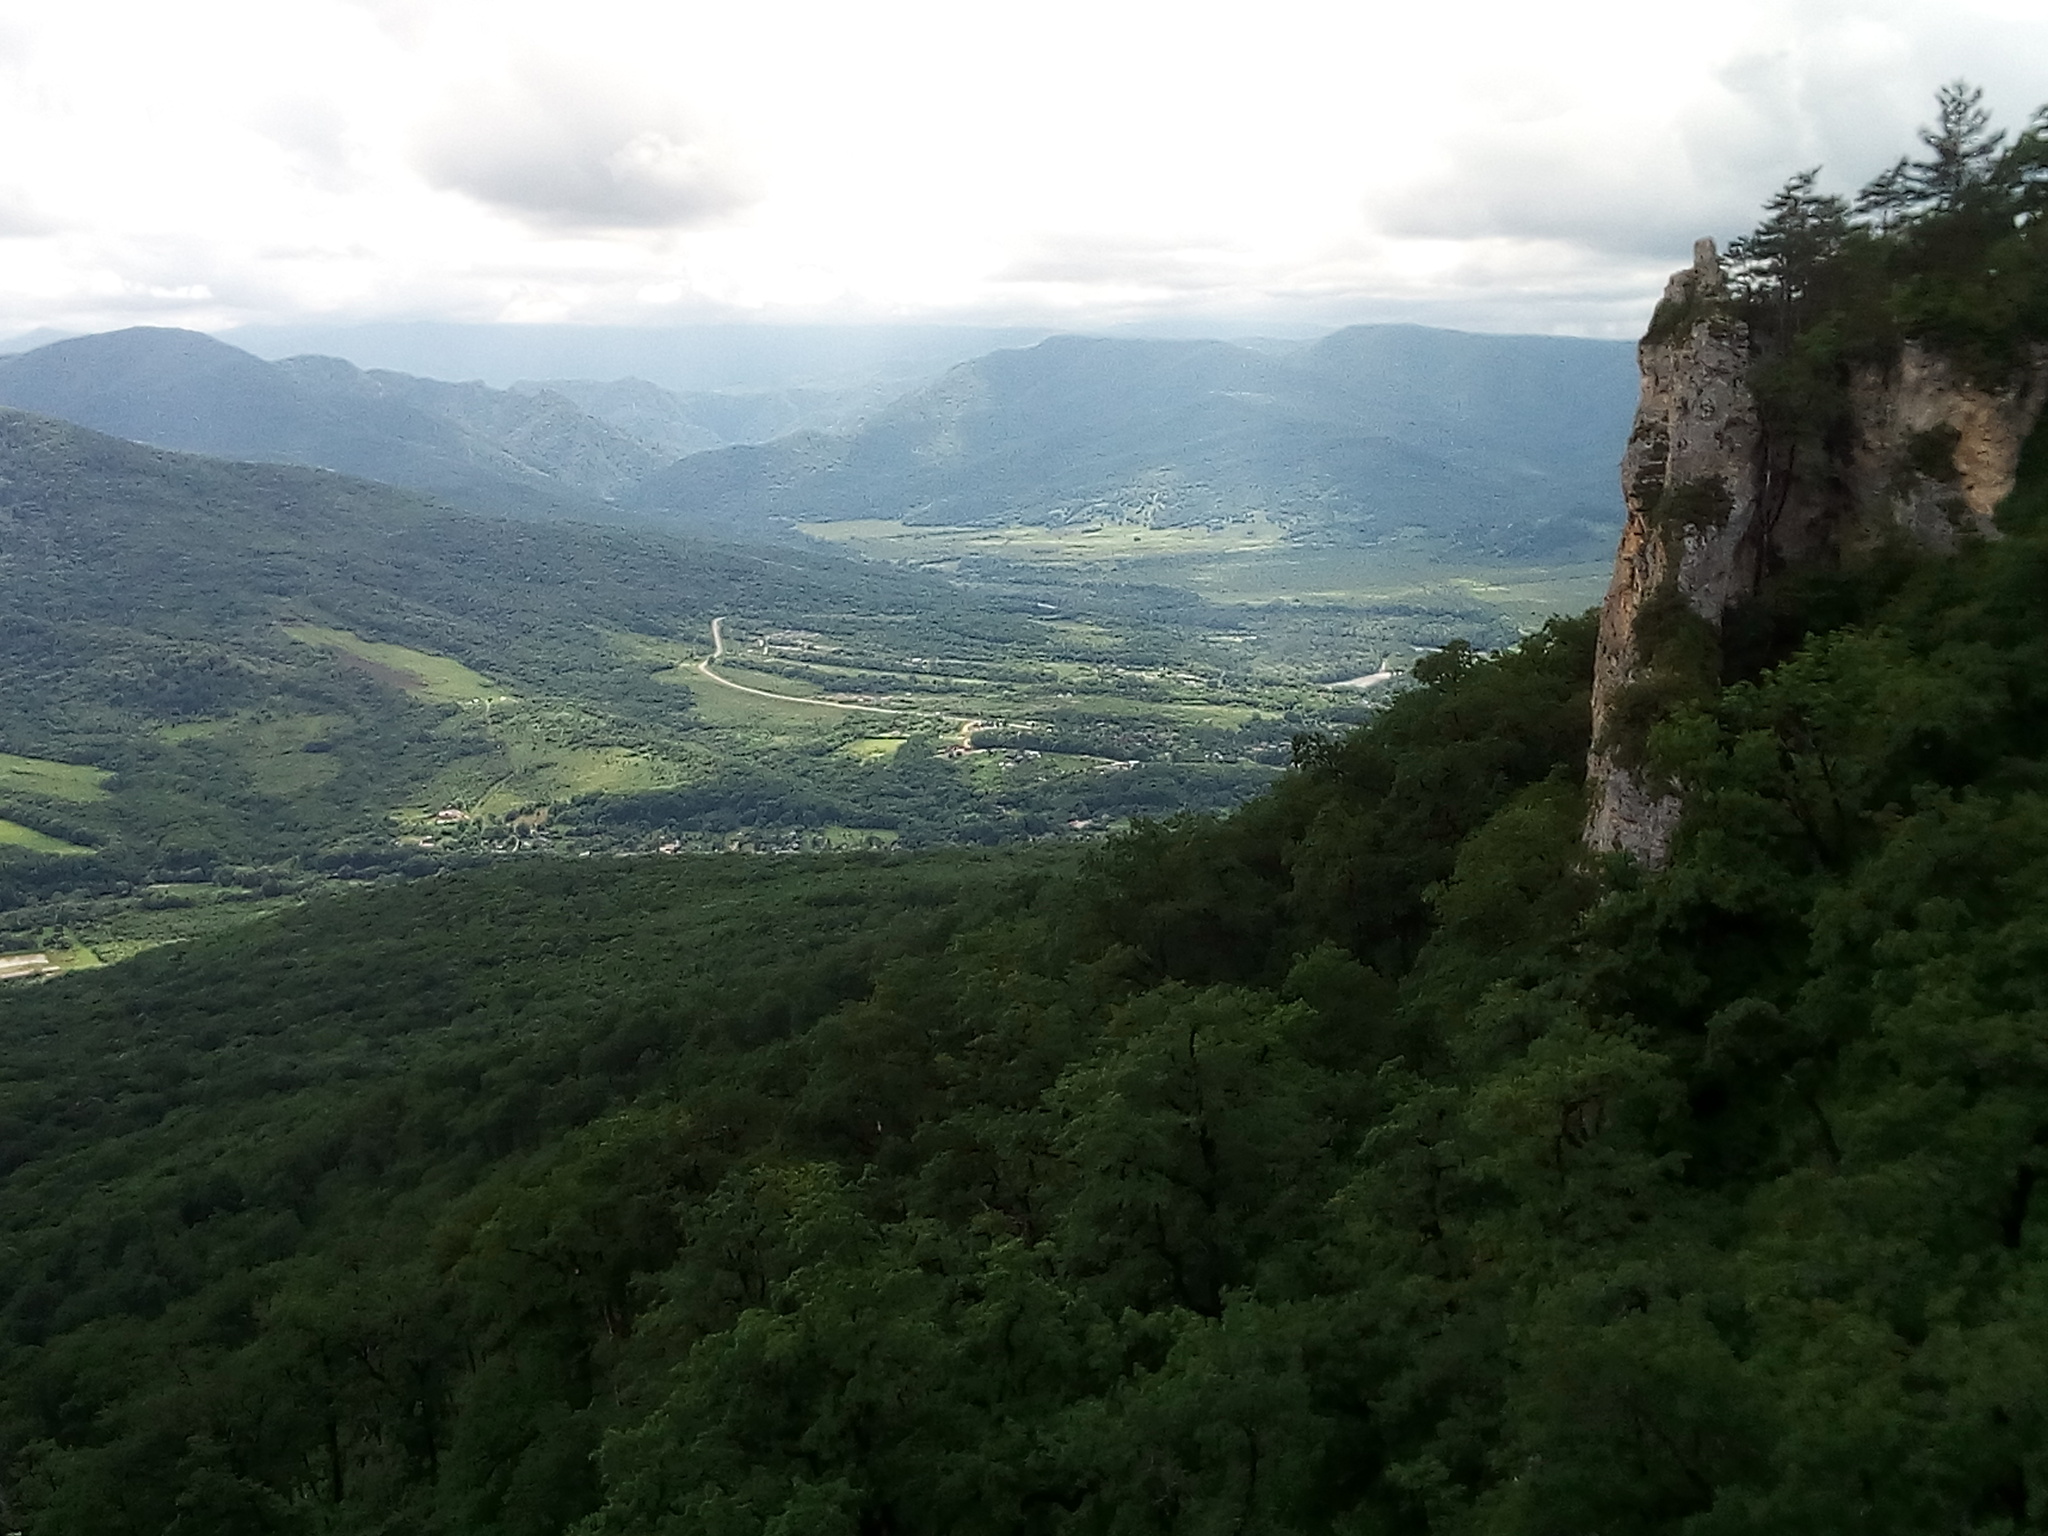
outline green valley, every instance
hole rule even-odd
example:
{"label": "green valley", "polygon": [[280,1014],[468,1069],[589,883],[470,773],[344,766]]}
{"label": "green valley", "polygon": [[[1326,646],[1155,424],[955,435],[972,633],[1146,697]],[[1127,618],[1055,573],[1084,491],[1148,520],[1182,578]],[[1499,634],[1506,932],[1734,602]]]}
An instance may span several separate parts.
{"label": "green valley", "polygon": [[1371,587],[1372,556],[1265,549],[1258,571],[1208,547],[1092,559],[947,557],[873,547],[870,557],[694,542],[653,528],[485,519],[380,486],[283,466],[237,465],[143,449],[32,416],[0,418],[0,528],[10,556],[0,571],[0,822],[0,944],[27,950],[72,939],[118,950],[212,927],[331,882],[417,876],[472,859],[524,856],[896,846],[1096,835],[1132,817],[1231,805],[1272,779],[1296,735],[1360,717],[1373,692],[1332,683],[1404,672],[1421,649],[1461,636],[1496,644],[1592,590],[1585,576],[1516,569],[1528,592],[1491,591],[1387,550]]}

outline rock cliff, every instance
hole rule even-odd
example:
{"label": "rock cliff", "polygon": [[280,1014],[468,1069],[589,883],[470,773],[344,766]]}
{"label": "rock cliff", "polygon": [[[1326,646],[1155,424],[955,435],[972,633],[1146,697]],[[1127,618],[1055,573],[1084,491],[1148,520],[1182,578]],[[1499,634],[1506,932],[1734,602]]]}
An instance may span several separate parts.
{"label": "rock cliff", "polygon": [[1849,381],[1849,431],[1833,444],[1774,440],[1750,387],[1755,355],[1712,240],[1701,240],[1691,266],[1673,276],[1638,352],[1642,395],[1620,469],[1627,516],[1602,613],[1594,681],[1588,844],[1598,852],[1624,851],[1653,866],[1665,860],[1681,806],[1641,760],[1645,736],[1665,708],[1715,682],[1722,617],[1778,569],[1839,561],[1896,530],[1934,548],[1951,548],[1962,537],[1997,537],[1990,515],[2012,487],[2021,445],[2048,396],[2048,357],[2037,355],[2022,377],[2003,389],[1985,389],[1939,355],[1907,343],[1889,367],[1866,369]]}

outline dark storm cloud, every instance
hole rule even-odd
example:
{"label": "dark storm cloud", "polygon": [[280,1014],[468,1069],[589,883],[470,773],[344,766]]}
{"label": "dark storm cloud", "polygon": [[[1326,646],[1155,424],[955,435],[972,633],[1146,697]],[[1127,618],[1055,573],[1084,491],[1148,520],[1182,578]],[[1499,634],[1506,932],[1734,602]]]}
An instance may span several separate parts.
{"label": "dark storm cloud", "polygon": [[507,82],[465,93],[427,127],[417,145],[417,166],[434,186],[457,191],[542,227],[562,229],[650,229],[698,225],[725,215],[751,200],[738,171],[701,132],[666,103],[634,101],[596,81],[528,71]]}

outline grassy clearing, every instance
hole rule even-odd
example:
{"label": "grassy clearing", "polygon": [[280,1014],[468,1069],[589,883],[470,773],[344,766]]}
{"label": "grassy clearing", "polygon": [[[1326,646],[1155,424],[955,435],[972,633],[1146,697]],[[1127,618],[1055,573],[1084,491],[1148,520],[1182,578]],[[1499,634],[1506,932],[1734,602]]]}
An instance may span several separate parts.
{"label": "grassy clearing", "polygon": [[[1611,571],[1606,561],[1557,566],[1498,567],[1498,574],[1475,570],[1426,538],[1396,537],[1349,549],[1290,544],[1279,526],[1259,517],[1218,527],[1151,529],[1131,526],[962,528],[928,527],[877,519],[800,524],[800,531],[827,544],[877,558],[912,564],[938,564],[978,555],[1052,566],[1142,563],[1144,579],[1187,588],[1217,602],[1252,605],[1288,601],[1365,607],[1431,602],[1494,607],[1524,624],[1536,624],[1553,612],[1578,613],[1598,601]],[[1049,618],[1047,629],[1079,644],[1116,638],[1087,623]]]}
{"label": "grassy clearing", "polygon": [[807,733],[837,728],[851,711],[785,698],[770,698],[762,694],[802,695],[820,692],[814,685],[778,675],[760,674],[721,661],[717,671],[719,678],[761,692],[749,693],[721,685],[697,670],[710,651],[673,640],[635,634],[615,633],[609,638],[627,663],[645,668],[657,682],[684,688],[692,694],[698,718],[709,726],[781,733],[795,727]]}
{"label": "grassy clearing", "polygon": [[[740,663],[721,659],[714,668],[717,676],[739,686],[772,693],[802,697],[815,696],[823,703],[823,689],[800,678],[753,670]],[[694,675],[701,680],[704,675],[692,668]]]}
{"label": "grassy clearing", "polygon": [[82,803],[105,799],[110,792],[104,787],[109,774],[96,768],[50,760],[0,753],[0,798],[22,795]]}
{"label": "grassy clearing", "polygon": [[73,939],[66,947],[44,949],[43,954],[61,971],[97,969],[109,962],[94,949]]}
{"label": "grassy clearing", "polygon": [[[810,735],[838,729],[848,712],[796,701],[763,697],[720,686],[697,673],[693,665],[658,674],[659,680],[689,689],[695,700],[697,716],[709,726],[771,731],[779,735],[795,731]],[[767,679],[780,692],[783,679]]]}
{"label": "grassy clearing", "polygon": [[[916,566],[969,570],[980,560],[985,573],[1035,568],[1057,582],[1061,572],[1082,580],[1118,579],[1182,589],[1218,606],[1248,610],[1245,656],[1259,666],[1314,673],[1345,664],[1330,652],[1357,648],[1361,667],[1410,640],[1434,645],[1456,634],[1491,637],[1535,628],[1552,615],[1579,613],[1599,601],[1611,572],[1606,560],[1550,566],[1475,561],[1434,538],[1410,532],[1351,549],[1290,542],[1278,525],[1258,517],[1221,527],[1156,529],[1114,524],[1085,527],[926,528],[896,520],[852,520],[801,525],[817,541],[881,560]],[[1075,662],[1093,652],[1113,656],[1121,637],[1098,625],[1048,613],[1044,633]]]}
{"label": "grassy clearing", "polygon": [[1453,584],[1471,592],[1474,597],[1499,608],[1517,620],[1523,628],[1534,628],[1553,615],[1579,613],[1601,601],[1613,572],[1610,561],[1580,565],[1537,568],[1502,573],[1498,581],[1470,577],[1457,579]]}
{"label": "grassy clearing", "polygon": [[283,630],[292,639],[334,651],[348,664],[357,666],[391,686],[418,693],[437,702],[461,703],[491,698],[499,692],[495,683],[453,659],[392,644],[365,640],[349,631],[310,625],[292,625]]}
{"label": "grassy clearing", "polygon": [[27,852],[50,855],[78,855],[90,852],[87,848],[53,837],[9,820],[0,819],[0,847],[18,848]]}
{"label": "grassy clearing", "polygon": [[398,812],[398,821],[417,831],[443,808],[461,808],[477,819],[498,820],[510,812],[535,804],[555,804],[594,792],[622,794],[673,787],[690,781],[702,771],[680,757],[635,747],[568,745],[513,731],[498,738],[499,753],[482,760],[470,759],[447,768],[430,782],[424,802]]}
{"label": "grassy clearing", "polygon": [[1400,540],[1360,549],[1300,549],[1275,551],[1240,561],[1183,563],[1175,572],[1159,572],[1161,579],[1181,582],[1215,602],[1249,606],[1276,602],[1321,603],[1366,608],[1396,605],[1493,608],[1524,626],[1533,626],[1554,613],[1577,613],[1599,601],[1612,569],[1606,562],[1544,567],[1503,567],[1494,572],[1447,572],[1443,558],[1425,545]]}
{"label": "grassy clearing", "polygon": [[879,736],[861,738],[847,743],[836,749],[838,754],[860,762],[871,763],[892,759],[907,742],[909,738],[902,736]]}
{"label": "grassy clearing", "polygon": [[661,674],[666,669],[682,667],[694,668],[695,664],[709,655],[709,644],[693,645],[672,638],[653,636],[625,631],[610,631],[604,636],[616,653],[626,662],[654,674]]}

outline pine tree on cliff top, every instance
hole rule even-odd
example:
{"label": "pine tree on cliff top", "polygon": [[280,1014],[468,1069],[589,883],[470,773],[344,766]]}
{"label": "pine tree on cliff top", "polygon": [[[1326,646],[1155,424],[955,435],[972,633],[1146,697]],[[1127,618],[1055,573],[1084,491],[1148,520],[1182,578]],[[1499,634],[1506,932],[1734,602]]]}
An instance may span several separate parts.
{"label": "pine tree on cliff top", "polygon": [[1983,90],[1958,79],[1937,92],[1937,124],[1919,131],[1920,141],[1932,154],[1925,160],[1902,159],[1868,185],[1858,196],[1857,211],[1875,217],[1881,226],[1919,214],[1957,211],[1976,189],[1991,185],[1996,179],[2005,142],[2004,131],[1990,132],[1990,115],[1982,105]]}

